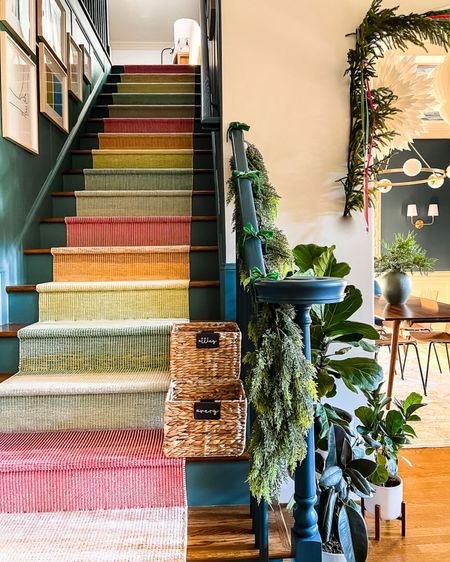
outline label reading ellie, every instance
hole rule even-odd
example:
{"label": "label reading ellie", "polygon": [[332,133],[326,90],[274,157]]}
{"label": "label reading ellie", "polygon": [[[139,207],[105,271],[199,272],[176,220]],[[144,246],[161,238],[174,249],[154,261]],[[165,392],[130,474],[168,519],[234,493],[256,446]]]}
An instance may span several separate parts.
{"label": "label reading ellie", "polygon": [[194,403],[194,419],[203,420],[219,420],[221,416],[221,403],[216,401],[201,401]]}
{"label": "label reading ellie", "polygon": [[203,331],[196,334],[196,348],[218,348],[220,344],[220,333],[210,332]]}

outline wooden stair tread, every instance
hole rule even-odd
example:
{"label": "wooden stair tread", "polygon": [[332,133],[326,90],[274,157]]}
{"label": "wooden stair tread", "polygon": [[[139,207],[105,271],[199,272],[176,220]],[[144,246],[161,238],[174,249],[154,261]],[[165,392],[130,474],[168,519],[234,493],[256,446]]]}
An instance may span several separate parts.
{"label": "wooden stair tread", "polygon": [[[191,192],[193,196],[210,196],[215,194],[215,190],[197,190]],[[63,191],[61,192],[54,192],[53,191],[52,196],[57,197],[74,197],[75,192],[73,191]],[[146,190],[139,190],[137,191],[142,191],[144,192]],[[81,191],[86,191],[84,190],[78,190]],[[117,191],[115,190],[110,190],[113,191]],[[170,191],[172,190],[167,190]]]}
{"label": "wooden stair tread", "polygon": [[6,380],[12,376],[13,376],[14,373],[0,373],[0,383],[4,382]]}
{"label": "wooden stair tread", "polygon": [[[192,219],[193,222],[216,222],[217,218],[214,216],[193,216]],[[59,217],[60,218],[56,218],[50,217],[52,218],[46,218],[40,219],[40,223],[64,223],[66,219]]]}
{"label": "wooden stair tread", "polygon": [[3,324],[5,325],[0,325],[0,337],[15,337],[17,336],[17,332],[24,327],[28,325],[26,324]]}
{"label": "wooden stair tread", "polygon": [[[259,550],[254,547],[254,535],[251,530],[251,520],[248,506],[214,506],[210,507],[190,507],[188,519],[188,536],[187,561],[192,562],[250,560],[259,560]],[[276,559],[291,558],[290,530],[292,523],[292,519],[286,509],[275,505],[269,511],[269,535],[270,559]]]}
{"label": "wooden stair tread", "polygon": [[[25,285],[15,285],[7,286],[5,290],[9,293],[36,292],[36,284],[27,284]],[[200,288],[219,287],[221,283],[217,280],[213,280],[209,281],[189,281],[189,288]],[[7,326],[15,326],[13,325],[4,325]]]}
{"label": "wooden stair tread", "polygon": [[[34,249],[28,249],[24,250],[24,255],[34,255],[51,254],[51,248],[36,248]],[[205,246],[191,246],[190,249],[191,252],[212,251],[218,251],[218,245],[207,245]]]}

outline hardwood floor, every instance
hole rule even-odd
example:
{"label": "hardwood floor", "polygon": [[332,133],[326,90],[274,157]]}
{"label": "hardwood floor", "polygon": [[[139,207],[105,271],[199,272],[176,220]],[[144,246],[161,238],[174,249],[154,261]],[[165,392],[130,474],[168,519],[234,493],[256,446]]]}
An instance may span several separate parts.
{"label": "hardwood floor", "polygon": [[[370,552],[368,562],[446,562],[450,560],[450,518],[447,510],[450,505],[450,448],[436,449],[427,448],[405,450],[405,456],[413,464],[412,468],[404,459],[400,464],[400,473],[404,479],[405,497],[407,504],[407,537],[401,538],[400,521],[382,522],[380,543],[374,540],[374,524],[370,515],[366,515],[370,539]],[[251,560],[258,560],[258,552],[254,547],[248,508],[243,506],[229,507],[189,508],[188,553],[187,560],[191,562]],[[290,550],[290,515],[275,508],[270,514],[270,558],[288,558]]]}

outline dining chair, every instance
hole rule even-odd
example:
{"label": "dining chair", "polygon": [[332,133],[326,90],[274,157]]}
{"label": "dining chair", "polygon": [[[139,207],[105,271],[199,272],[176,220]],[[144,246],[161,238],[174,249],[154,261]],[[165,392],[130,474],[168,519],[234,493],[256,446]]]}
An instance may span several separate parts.
{"label": "dining chair", "polygon": [[[413,347],[415,350],[417,360],[420,374],[423,386],[425,386],[424,376],[417,344],[418,343],[413,340],[400,335],[398,342],[398,351],[397,356],[400,369],[401,379],[404,380],[404,374],[409,347]],[[373,343],[379,347],[387,347],[390,353],[391,352],[392,342],[392,334],[386,331],[382,327],[381,329],[377,327],[377,329],[381,337]],[[404,359],[402,360],[400,351],[402,348],[404,352]],[[375,355],[375,359],[378,357],[378,351]]]}
{"label": "dining chair", "polygon": [[425,396],[428,381],[432,347],[434,351],[440,373],[442,373],[442,370],[436,346],[440,344],[445,346],[447,361],[449,370],[450,372],[450,355],[448,346],[450,345],[450,323],[447,323],[444,332],[440,331],[414,332],[411,333],[411,338],[420,344],[428,344],[427,364],[426,371],[424,389]]}

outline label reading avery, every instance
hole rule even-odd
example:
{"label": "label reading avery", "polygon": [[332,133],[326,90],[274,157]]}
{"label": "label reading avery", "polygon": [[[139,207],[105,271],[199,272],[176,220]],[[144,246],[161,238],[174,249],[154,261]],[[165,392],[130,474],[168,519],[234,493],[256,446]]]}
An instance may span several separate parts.
{"label": "label reading avery", "polygon": [[220,333],[210,332],[203,331],[196,334],[196,348],[218,348],[220,344]]}
{"label": "label reading avery", "polygon": [[221,416],[221,403],[216,401],[208,401],[204,400],[202,401],[194,403],[194,419],[205,420],[219,420]]}

